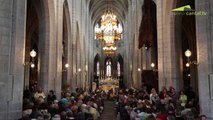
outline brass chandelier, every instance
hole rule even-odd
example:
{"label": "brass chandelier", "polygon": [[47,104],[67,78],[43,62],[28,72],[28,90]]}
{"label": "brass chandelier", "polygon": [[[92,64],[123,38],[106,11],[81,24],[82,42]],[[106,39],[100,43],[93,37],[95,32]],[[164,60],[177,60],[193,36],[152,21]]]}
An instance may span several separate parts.
{"label": "brass chandelier", "polygon": [[121,39],[121,37],[123,30],[122,26],[117,20],[117,18],[115,14],[110,10],[108,6],[108,1],[107,4],[107,8],[101,18],[100,25],[98,24],[96,24],[95,29],[95,38],[96,40],[100,40],[104,42],[104,45],[103,50],[105,54],[110,55],[114,54],[117,49],[115,46],[115,42]]}
{"label": "brass chandelier", "polygon": [[94,37],[98,40],[103,40],[107,46],[111,46],[115,43],[114,42],[121,39],[121,35],[123,31],[122,27],[120,23],[118,23],[116,16],[110,9],[107,9],[104,14],[101,18],[101,22],[100,27],[98,23],[95,27],[95,31],[96,37]]}

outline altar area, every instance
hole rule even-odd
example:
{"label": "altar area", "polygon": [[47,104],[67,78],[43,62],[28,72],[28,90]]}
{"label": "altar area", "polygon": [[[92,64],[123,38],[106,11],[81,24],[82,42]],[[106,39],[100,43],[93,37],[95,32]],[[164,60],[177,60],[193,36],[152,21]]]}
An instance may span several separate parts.
{"label": "altar area", "polygon": [[110,92],[114,95],[116,92],[117,90],[118,92],[119,86],[119,79],[115,78],[108,77],[106,78],[99,79],[99,89],[100,89],[106,92],[106,93]]}

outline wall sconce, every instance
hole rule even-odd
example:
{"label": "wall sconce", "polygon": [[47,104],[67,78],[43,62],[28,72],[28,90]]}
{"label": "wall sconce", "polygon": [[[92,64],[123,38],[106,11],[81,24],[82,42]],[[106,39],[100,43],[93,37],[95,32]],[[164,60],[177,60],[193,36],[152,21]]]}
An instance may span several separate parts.
{"label": "wall sconce", "polygon": [[186,67],[190,67],[190,65],[187,61],[186,66]]}
{"label": "wall sconce", "polygon": [[36,57],[37,54],[35,50],[34,49],[30,52],[30,56],[33,58]]}
{"label": "wall sconce", "polygon": [[34,62],[33,64],[32,62],[30,66],[32,67],[30,68],[32,68],[36,67],[35,66]]}
{"label": "wall sconce", "polygon": [[138,72],[142,71],[141,70],[141,68],[138,68]]}
{"label": "wall sconce", "polygon": [[81,72],[81,68],[80,69],[79,67],[78,72]]}
{"label": "wall sconce", "polygon": [[159,70],[155,68],[155,63],[151,63],[150,67],[151,65],[151,70],[156,71],[157,71]]}
{"label": "wall sconce", "polygon": [[155,64],[153,63],[151,63],[151,67],[154,68],[155,66]]}
{"label": "wall sconce", "polygon": [[190,50],[188,48],[185,52],[185,56],[187,57],[187,61],[189,62],[186,63],[186,67],[190,67],[191,64],[193,64],[197,65],[197,61],[195,60],[191,61],[190,58],[192,54]]}
{"label": "wall sconce", "polygon": [[69,64],[67,62],[64,66],[65,68],[62,67],[62,72],[67,72],[68,67],[69,69]]}
{"label": "wall sconce", "polygon": [[65,63],[65,68],[68,68],[69,66],[68,62],[66,65]]}
{"label": "wall sconce", "polygon": [[185,56],[188,58],[193,54],[191,52],[188,48],[185,52]]}
{"label": "wall sconce", "polygon": [[34,58],[35,58],[37,54],[35,50],[33,49],[30,53],[31,58],[32,56],[32,61],[30,65],[31,68],[34,68],[35,66],[34,62]]}

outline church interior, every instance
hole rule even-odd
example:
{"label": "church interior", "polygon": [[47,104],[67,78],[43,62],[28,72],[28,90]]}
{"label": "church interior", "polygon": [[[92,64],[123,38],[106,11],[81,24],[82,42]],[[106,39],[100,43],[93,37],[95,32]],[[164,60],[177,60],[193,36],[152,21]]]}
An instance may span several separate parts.
{"label": "church interior", "polygon": [[0,0],[0,102],[0,120],[117,120],[213,120],[213,21],[213,1],[209,0],[202,1],[200,0]]}

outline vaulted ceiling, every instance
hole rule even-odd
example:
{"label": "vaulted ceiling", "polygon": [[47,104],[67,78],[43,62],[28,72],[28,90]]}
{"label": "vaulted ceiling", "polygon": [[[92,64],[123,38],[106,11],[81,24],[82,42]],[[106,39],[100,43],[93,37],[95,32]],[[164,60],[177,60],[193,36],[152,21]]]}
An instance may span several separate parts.
{"label": "vaulted ceiling", "polygon": [[89,3],[89,10],[92,20],[94,24],[98,22],[101,17],[104,13],[104,12],[107,8],[107,2],[109,7],[112,10],[117,17],[119,21],[119,22],[123,23],[123,22],[125,19],[128,9],[128,0],[90,0]]}

